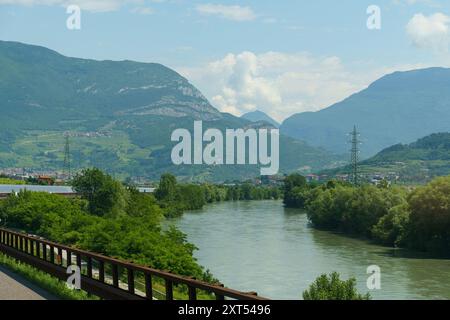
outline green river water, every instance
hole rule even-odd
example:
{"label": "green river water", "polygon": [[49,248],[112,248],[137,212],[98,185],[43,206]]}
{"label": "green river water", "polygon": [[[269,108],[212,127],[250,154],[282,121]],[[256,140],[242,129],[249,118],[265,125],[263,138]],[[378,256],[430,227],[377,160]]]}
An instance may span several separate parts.
{"label": "green river water", "polygon": [[[281,201],[251,201],[247,202],[227,202],[212,204],[199,211],[188,212],[172,222],[188,235],[188,240],[199,248],[195,255],[199,262],[228,287],[244,291],[256,291],[259,295],[275,299],[300,299],[303,291],[322,273],[339,272],[343,278],[356,277],[359,291],[370,293],[374,299],[450,299],[450,260],[432,258],[398,249],[393,249],[375,245],[363,240],[355,239],[330,232],[317,230],[309,226],[306,214],[300,210],[284,208]],[[367,290],[366,283],[368,276],[366,272],[369,265],[378,265],[381,269],[381,290]]]}

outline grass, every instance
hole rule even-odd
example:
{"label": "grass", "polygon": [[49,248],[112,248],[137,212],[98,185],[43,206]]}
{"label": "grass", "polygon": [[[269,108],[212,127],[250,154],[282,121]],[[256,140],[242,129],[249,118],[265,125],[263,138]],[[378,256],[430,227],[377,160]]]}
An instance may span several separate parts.
{"label": "grass", "polygon": [[64,300],[98,300],[98,298],[80,290],[75,290],[69,289],[66,285],[66,283],[26,264],[19,262],[12,258],[0,253],[0,265],[1,265],[7,268],[11,271],[19,275],[55,296]]}

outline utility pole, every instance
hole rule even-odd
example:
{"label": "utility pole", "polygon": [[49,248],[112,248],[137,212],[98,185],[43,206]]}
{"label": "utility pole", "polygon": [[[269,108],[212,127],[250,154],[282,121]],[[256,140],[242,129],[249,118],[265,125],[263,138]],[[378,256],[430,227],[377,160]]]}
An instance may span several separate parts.
{"label": "utility pole", "polygon": [[67,131],[65,134],[65,139],[64,158],[64,165],[63,172],[67,177],[68,180],[72,179],[71,178],[71,168],[70,149],[70,145],[69,134]]}
{"label": "utility pole", "polygon": [[360,136],[355,124],[353,131],[349,134],[351,134],[351,140],[350,142],[352,147],[351,148],[351,169],[350,182],[354,185],[352,186],[357,186],[360,184],[359,177],[359,164],[358,166],[359,158],[359,152],[360,154],[359,146],[360,142],[359,137]]}

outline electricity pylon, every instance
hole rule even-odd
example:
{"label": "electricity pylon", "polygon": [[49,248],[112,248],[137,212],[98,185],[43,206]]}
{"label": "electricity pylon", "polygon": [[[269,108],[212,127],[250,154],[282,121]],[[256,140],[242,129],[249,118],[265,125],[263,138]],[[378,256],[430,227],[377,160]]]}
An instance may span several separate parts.
{"label": "electricity pylon", "polygon": [[360,136],[355,124],[353,131],[349,134],[351,134],[351,140],[350,142],[352,147],[351,148],[351,168],[350,181],[354,186],[358,186],[360,182],[359,179],[359,152],[360,154],[359,146],[360,142],[359,137]]}
{"label": "electricity pylon", "polygon": [[69,181],[71,178],[71,168],[70,149],[70,144],[69,133],[65,133],[65,139],[64,158],[64,164],[63,173],[67,178]]}

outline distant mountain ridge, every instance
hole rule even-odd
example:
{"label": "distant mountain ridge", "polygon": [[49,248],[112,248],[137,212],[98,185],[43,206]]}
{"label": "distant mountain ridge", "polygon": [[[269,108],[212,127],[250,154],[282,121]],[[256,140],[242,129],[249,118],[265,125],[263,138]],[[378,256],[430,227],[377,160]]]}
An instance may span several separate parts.
{"label": "distant mountain ridge", "polygon": [[318,112],[308,112],[296,114],[285,120],[281,126],[281,132],[295,138],[304,140],[312,145],[321,147],[334,152],[343,153],[348,151],[347,135],[355,124],[361,133],[362,144],[361,149],[363,157],[369,157],[389,146],[400,143],[409,143],[421,137],[437,132],[445,132],[450,130],[450,69],[444,68],[431,68],[404,72],[396,72],[385,76],[371,84],[368,88],[351,96],[344,100]]}
{"label": "distant mountain ridge", "polygon": [[[398,144],[388,147],[369,159],[360,162],[360,172],[363,174],[377,174],[398,175],[401,181],[412,182],[426,182],[436,176],[443,176],[450,175],[450,132],[438,133],[421,138],[414,142],[409,144]],[[344,174],[350,172],[350,166],[325,171],[328,174]]]}
{"label": "distant mountain ridge", "polygon": [[[419,160],[423,161],[436,160],[441,160],[450,161],[450,133],[446,132],[447,133],[436,133],[420,139],[410,144],[399,144],[386,148],[373,157],[362,162],[364,163],[375,163],[388,162],[412,160]],[[450,172],[450,165],[449,170]]]}
{"label": "distant mountain ridge", "polygon": [[256,111],[245,113],[245,114],[241,116],[241,118],[254,122],[266,122],[272,125],[277,128],[281,125],[279,123],[262,111],[256,110]]}
{"label": "distant mountain ridge", "polygon": [[[172,164],[170,154],[173,144],[170,138],[172,131],[178,128],[192,129],[194,120],[204,120],[204,129],[211,128],[244,128],[254,126],[250,121],[220,112],[211,105],[201,92],[176,72],[160,64],[128,61],[100,61],[66,57],[47,48],[12,42],[0,41],[0,111],[2,115],[2,124],[0,128],[0,167],[31,168],[61,170],[63,166],[65,133],[70,134],[70,147],[73,168],[95,166],[122,176],[142,176],[156,178],[163,172],[169,171],[185,179],[208,180],[220,181],[256,177],[260,170],[255,166],[176,166]],[[294,170],[312,170],[333,165],[340,157],[289,137],[281,136],[280,160],[282,172]]]}

